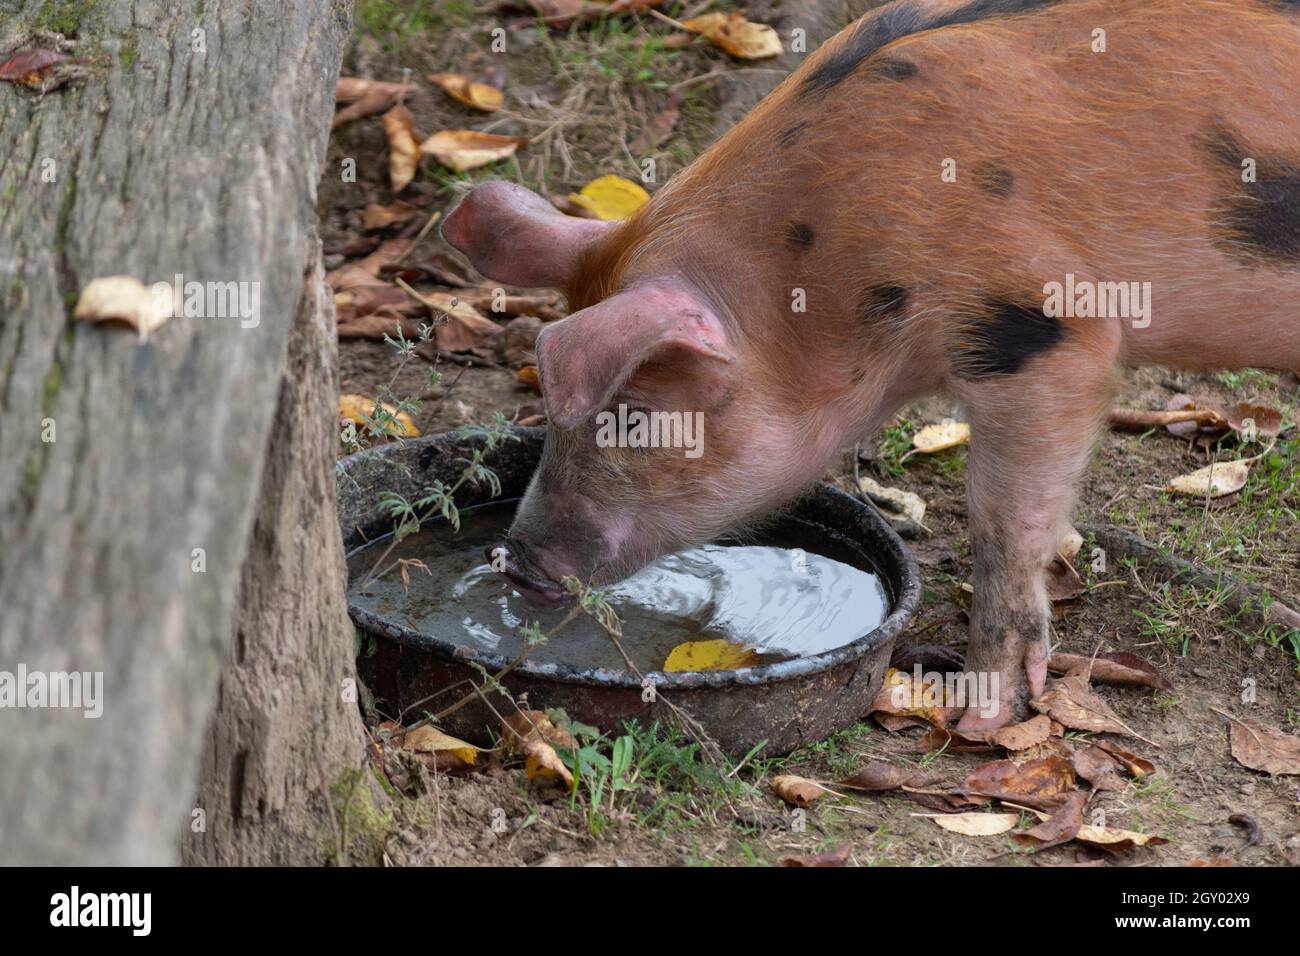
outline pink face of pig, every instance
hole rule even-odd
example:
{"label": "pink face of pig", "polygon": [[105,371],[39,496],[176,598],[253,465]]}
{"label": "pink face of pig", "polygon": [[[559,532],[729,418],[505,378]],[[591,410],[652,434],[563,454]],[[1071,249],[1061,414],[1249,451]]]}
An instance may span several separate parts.
{"label": "pink face of pig", "polygon": [[[562,577],[602,583],[621,579],[661,555],[716,536],[775,507],[815,475],[822,462],[809,462],[799,450],[798,423],[783,414],[762,387],[734,324],[722,316],[723,304],[711,302],[670,265],[638,262],[617,293],[542,330],[536,347],[549,423],[542,459],[521,503],[507,540],[507,575],[521,594],[537,603],[554,603],[565,596]],[[567,287],[599,244],[615,240],[618,225],[564,216],[534,193],[500,181],[476,187],[446,219],[442,235],[488,277],[511,285]],[[619,434],[620,405],[628,428]],[[651,425],[637,432],[637,420]]]}

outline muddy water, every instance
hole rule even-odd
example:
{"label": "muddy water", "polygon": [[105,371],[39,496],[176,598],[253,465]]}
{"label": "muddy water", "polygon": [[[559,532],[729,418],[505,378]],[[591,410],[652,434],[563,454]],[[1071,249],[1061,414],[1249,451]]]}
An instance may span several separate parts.
{"label": "muddy water", "polygon": [[[887,599],[878,577],[846,563],[856,558],[851,544],[818,527],[790,522],[780,532],[765,537],[765,544],[713,544],[666,556],[626,580],[600,589],[623,621],[623,647],[641,671],[660,670],[670,651],[683,642],[723,639],[756,651],[760,664],[815,654],[852,642],[877,626],[887,613]],[[484,560],[484,549],[501,543],[512,514],[510,507],[494,507],[463,513],[460,532],[452,537],[441,522],[403,540],[384,563],[386,567],[400,558],[421,560],[430,573],[408,564],[409,587],[405,590],[398,570],[370,580],[362,594],[359,581],[388,546],[388,538],[374,542],[349,554],[349,601],[399,625],[482,650],[513,657],[523,649],[523,626],[536,621],[544,633],[566,616],[567,608],[539,610],[526,603]],[[606,634],[584,614],[528,656],[534,660],[625,670],[626,664]]]}

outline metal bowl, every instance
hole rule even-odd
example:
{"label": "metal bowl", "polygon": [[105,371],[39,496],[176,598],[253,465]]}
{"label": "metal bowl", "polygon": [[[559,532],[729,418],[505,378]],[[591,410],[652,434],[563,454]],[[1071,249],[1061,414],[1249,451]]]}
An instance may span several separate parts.
{"label": "metal bowl", "polygon": [[[656,689],[650,696],[634,673],[525,660],[502,681],[515,697],[525,693],[532,708],[562,708],[573,718],[608,732],[620,732],[625,721],[666,721],[670,716],[659,695],[693,715],[727,753],[742,755],[762,743],[764,753],[781,755],[857,722],[880,687],[896,639],[920,603],[920,580],[915,563],[899,537],[873,507],[825,484],[818,484],[768,524],[779,528],[782,521],[813,525],[849,544],[858,566],[879,576],[887,593],[890,611],[878,627],[854,642],[817,655],[731,671],[646,674]],[[481,668],[496,673],[512,661],[506,656],[483,652],[437,634],[421,633],[349,603],[349,612],[360,631],[376,637],[374,652],[358,658],[358,673],[371,692],[401,712],[432,697],[426,708],[434,712],[470,691],[466,681],[481,682]],[[394,491],[413,500],[433,479],[454,482],[473,449],[485,447],[483,438],[464,430],[397,443],[344,459],[338,482],[339,511],[347,552],[392,532],[392,521],[376,508],[380,491]],[[456,502],[462,507],[521,497],[542,451],[544,428],[513,428],[515,439],[486,452],[484,462],[500,478],[502,495],[492,500],[486,489],[460,488]],[[478,696],[439,723],[445,731],[474,743],[487,743],[500,722]],[[458,683],[459,690],[440,694]]]}

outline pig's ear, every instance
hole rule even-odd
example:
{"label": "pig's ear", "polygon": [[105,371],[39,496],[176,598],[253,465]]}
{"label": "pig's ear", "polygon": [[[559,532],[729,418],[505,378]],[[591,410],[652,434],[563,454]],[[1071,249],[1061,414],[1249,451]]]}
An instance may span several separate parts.
{"label": "pig's ear", "polygon": [[507,284],[528,287],[565,285],[574,277],[585,252],[608,232],[613,223],[568,216],[560,212],[539,195],[509,182],[495,181],[477,186],[467,194],[442,223],[441,232],[446,241],[466,255],[477,270],[487,277]]}
{"label": "pig's ear", "polygon": [[710,306],[684,285],[666,282],[627,290],[544,328],[538,338],[536,348],[548,416],[558,427],[573,428],[607,405],[619,389],[648,361],[679,359],[697,366],[682,370],[681,378],[708,388],[719,385],[735,356],[725,325]]}

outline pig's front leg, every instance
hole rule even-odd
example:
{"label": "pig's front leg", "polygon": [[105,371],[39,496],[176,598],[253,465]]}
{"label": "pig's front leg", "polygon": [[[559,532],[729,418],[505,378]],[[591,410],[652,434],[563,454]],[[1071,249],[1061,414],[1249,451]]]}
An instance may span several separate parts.
{"label": "pig's front leg", "polygon": [[1025,718],[1030,697],[1041,694],[1046,680],[1050,613],[1044,573],[1068,524],[1075,484],[1087,461],[1110,398],[1110,367],[1097,361],[1095,354],[1041,356],[1032,371],[968,382],[960,389],[971,417],[972,435],[968,466],[968,492],[971,538],[974,555],[974,591],[967,656],[966,707],[958,729],[995,728]]}

